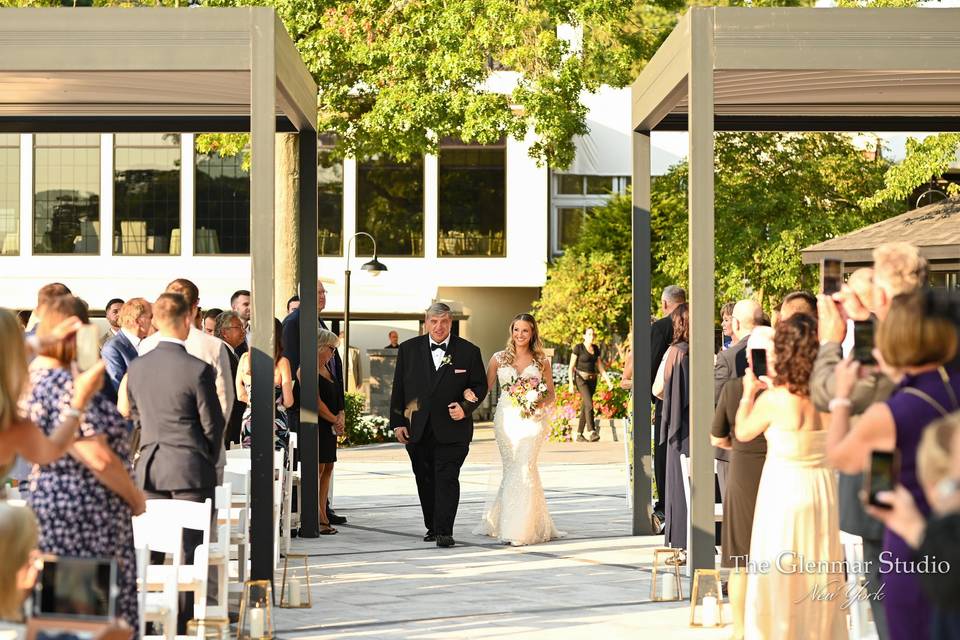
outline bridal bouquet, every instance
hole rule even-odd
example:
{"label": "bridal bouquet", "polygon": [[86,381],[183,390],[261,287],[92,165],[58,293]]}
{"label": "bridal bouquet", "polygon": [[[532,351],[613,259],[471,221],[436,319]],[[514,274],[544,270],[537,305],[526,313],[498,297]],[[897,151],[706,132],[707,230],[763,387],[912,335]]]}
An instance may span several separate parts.
{"label": "bridal bouquet", "polygon": [[539,402],[546,396],[547,386],[540,378],[534,377],[527,378],[523,377],[514,377],[511,381],[502,385],[502,390],[510,399],[513,405],[519,408],[522,419],[529,419],[537,416],[540,412]]}

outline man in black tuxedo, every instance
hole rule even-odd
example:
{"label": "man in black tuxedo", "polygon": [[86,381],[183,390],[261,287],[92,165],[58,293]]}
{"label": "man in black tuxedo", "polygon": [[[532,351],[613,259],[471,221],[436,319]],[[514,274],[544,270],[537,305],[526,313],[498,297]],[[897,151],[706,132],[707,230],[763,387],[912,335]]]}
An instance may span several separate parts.
{"label": "man in black tuxedo", "polygon": [[[727,381],[743,377],[748,366],[746,350],[748,339],[753,329],[763,321],[763,311],[759,304],[750,299],[737,301],[733,308],[730,327],[734,341],[729,348],[718,353],[716,357],[714,374],[715,384],[715,407],[719,401],[721,390]],[[725,500],[727,477],[729,466],[730,454],[728,450],[715,447],[715,458],[717,462],[717,478],[721,501]]]}
{"label": "man in black tuxedo", "polygon": [[[435,303],[426,312],[426,334],[406,341],[399,345],[391,399],[390,422],[399,442],[405,444],[415,476],[426,529],[425,542],[435,541],[438,547],[454,547],[453,528],[460,496],[459,472],[468,452],[473,433],[472,413],[484,399],[488,391],[484,363],[479,349],[471,343],[451,334],[452,316],[450,308],[442,303]],[[468,388],[477,400],[471,403],[463,397]]]}
{"label": "man in black tuxedo", "polygon": [[[128,370],[127,391],[132,419],[139,424],[141,434],[137,478],[148,499],[176,499],[202,502],[207,499],[213,500],[217,479],[216,466],[222,444],[225,423],[216,389],[215,370],[211,365],[187,353],[185,345],[192,323],[191,308],[183,296],[175,293],[163,293],[153,306],[154,321],[160,333],[159,342],[154,349],[132,361]],[[183,536],[184,553],[188,562],[192,562],[194,550],[202,541],[201,531],[185,530]],[[178,627],[181,634],[193,611],[193,593],[182,594]]]}
{"label": "man in black tuxedo", "polygon": [[[652,384],[664,355],[673,341],[673,325],[671,314],[677,306],[686,302],[686,291],[677,285],[670,285],[664,289],[661,298],[661,318],[651,324],[651,371],[650,380]],[[655,444],[654,457],[654,472],[657,491],[657,499],[653,511],[653,528],[656,533],[662,532],[665,524],[664,503],[666,492],[666,439],[662,442],[659,436],[662,413],[662,400],[651,396],[655,409],[655,415],[653,429],[653,439]]]}
{"label": "man in black tuxedo", "polygon": [[[246,345],[246,329],[242,318],[236,311],[222,311],[217,317],[213,335],[225,342],[228,347],[227,351],[230,361],[232,379],[236,387],[239,359],[242,354],[240,350],[241,346]],[[233,408],[226,426],[225,441],[232,444],[241,444],[242,417],[246,409],[246,403],[242,402],[237,394],[234,398]]]}

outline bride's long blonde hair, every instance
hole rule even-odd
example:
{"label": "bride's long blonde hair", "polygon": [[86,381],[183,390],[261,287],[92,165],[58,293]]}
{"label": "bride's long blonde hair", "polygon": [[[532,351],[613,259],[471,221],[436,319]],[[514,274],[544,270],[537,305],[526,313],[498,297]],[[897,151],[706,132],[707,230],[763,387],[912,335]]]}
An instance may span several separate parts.
{"label": "bride's long blonde hair", "polygon": [[509,336],[504,350],[501,355],[501,359],[504,364],[513,365],[516,355],[516,346],[513,339],[513,332],[516,322],[521,321],[527,322],[531,327],[531,337],[529,345],[529,349],[533,355],[533,360],[536,364],[539,370],[543,373],[547,362],[547,358],[540,338],[538,326],[534,317],[527,313],[522,313],[515,316],[510,323],[509,332]]}

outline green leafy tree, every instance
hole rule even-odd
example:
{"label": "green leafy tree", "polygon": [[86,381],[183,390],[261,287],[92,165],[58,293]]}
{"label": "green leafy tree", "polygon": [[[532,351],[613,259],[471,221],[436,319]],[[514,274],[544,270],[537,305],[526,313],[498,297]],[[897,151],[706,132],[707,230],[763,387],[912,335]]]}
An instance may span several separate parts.
{"label": "green leafy tree", "polygon": [[[881,188],[888,165],[878,153],[871,159],[844,134],[722,133],[716,136],[715,210],[716,298],[719,303],[752,295],[769,307],[777,304],[786,293],[799,288],[816,289],[815,269],[802,266],[800,251],[803,247],[843,234],[902,212],[902,203],[879,205],[867,211],[858,204]],[[652,260],[659,282],[687,282],[687,192],[688,172],[686,163],[673,167],[667,174],[655,179],[652,188]]]}
{"label": "green leafy tree", "polygon": [[628,265],[625,269],[622,257],[608,252],[596,252],[586,255],[569,250],[548,269],[548,279],[542,290],[541,298],[534,302],[534,312],[538,320],[541,336],[554,345],[568,346],[578,342],[585,327],[594,327],[598,334],[598,342],[605,342],[615,335],[624,335],[629,326],[631,290]]}

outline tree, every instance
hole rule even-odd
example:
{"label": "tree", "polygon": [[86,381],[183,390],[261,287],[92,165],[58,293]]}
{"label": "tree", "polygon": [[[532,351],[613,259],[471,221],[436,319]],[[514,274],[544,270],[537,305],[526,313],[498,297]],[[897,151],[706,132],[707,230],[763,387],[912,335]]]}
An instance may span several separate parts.
{"label": "tree", "polygon": [[[903,204],[880,204],[866,211],[858,203],[879,190],[889,165],[879,154],[870,159],[843,134],[721,133],[716,136],[715,208],[716,292],[717,303],[752,295],[771,308],[788,292],[799,289],[815,290],[815,269],[801,265],[801,248],[834,237],[902,212]],[[656,178],[652,186],[652,259],[658,284],[687,282],[687,164],[675,165],[666,175]]]}
{"label": "tree", "polygon": [[548,271],[548,279],[542,290],[541,298],[534,302],[534,312],[538,320],[541,335],[546,341],[558,345],[572,345],[578,341],[586,327],[594,327],[598,335],[598,342],[604,342],[616,335],[624,335],[628,329],[630,314],[631,286],[628,266],[625,270],[622,258],[607,252],[596,252],[586,255],[573,251],[567,251]]}

